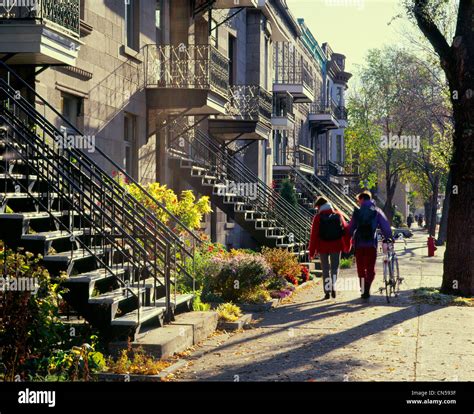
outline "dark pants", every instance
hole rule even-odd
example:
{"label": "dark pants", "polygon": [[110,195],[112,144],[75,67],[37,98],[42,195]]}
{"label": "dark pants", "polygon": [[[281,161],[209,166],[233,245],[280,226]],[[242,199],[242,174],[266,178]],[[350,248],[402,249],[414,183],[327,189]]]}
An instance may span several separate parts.
{"label": "dark pants", "polygon": [[362,290],[369,291],[372,283],[375,277],[375,265],[377,256],[377,252],[376,247],[362,247],[355,249],[355,253],[357,268],[358,276],[360,280]]}
{"label": "dark pants", "polygon": [[323,278],[323,285],[325,293],[330,293],[331,291],[335,291],[335,286],[337,279],[339,267],[341,252],[331,253],[330,254],[320,253],[320,258],[322,270]]}

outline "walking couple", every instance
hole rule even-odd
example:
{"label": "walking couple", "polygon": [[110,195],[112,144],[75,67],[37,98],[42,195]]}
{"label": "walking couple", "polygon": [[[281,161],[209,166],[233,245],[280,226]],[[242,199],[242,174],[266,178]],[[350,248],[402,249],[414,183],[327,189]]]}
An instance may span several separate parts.
{"label": "walking couple", "polygon": [[355,208],[350,222],[346,223],[341,212],[337,210],[322,196],[317,199],[315,205],[317,212],[313,220],[309,248],[310,260],[319,254],[323,275],[324,299],[335,298],[341,252],[349,253],[354,246],[358,274],[362,298],[366,299],[370,298],[370,288],[375,277],[375,266],[377,254],[377,228],[379,228],[386,239],[392,239],[391,227],[385,215],[375,204],[369,191],[364,191],[357,196],[359,208]]}

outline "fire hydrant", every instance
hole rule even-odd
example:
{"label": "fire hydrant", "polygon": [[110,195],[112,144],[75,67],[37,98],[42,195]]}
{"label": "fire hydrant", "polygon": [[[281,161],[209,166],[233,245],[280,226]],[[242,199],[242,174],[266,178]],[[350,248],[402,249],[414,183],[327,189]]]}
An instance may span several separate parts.
{"label": "fire hydrant", "polygon": [[436,252],[437,248],[435,245],[435,240],[431,235],[430,237],[429,235],[427,244],[428,246],[428,257],[433,257],[435,254],[435,250]]}

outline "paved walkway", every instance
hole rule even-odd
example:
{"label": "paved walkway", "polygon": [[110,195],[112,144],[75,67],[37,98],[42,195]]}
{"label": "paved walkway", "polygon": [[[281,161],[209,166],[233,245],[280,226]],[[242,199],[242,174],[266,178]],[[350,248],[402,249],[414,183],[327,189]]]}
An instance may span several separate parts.
{"label": "paved walkway", "polygon": [[401,272],[405,279],[401,296],[388,305],[384,296],[375,291],[381,284],[381,258],[379,258],[374,293],[368,304],[361,300],[354,269],[343,270],[341,275],[348,290],[339,293],[337,298],[322,302],[321,280],[299,292],[290,302],[262,315],[262,319],[251,329],[238,333],[217,335],[204,342],[190,358],[190,365],[177,376],[176,380],[241,381],[465,381],[474,381],[474,308],[460,307],[445,307],[412,303],[409,292],[418,287],[440,287],[444,249],[439,247],[435,258],[427,258],[426,233],[415,230],[415,235],[408,243],[406,252],[402,243],[397,243]]}

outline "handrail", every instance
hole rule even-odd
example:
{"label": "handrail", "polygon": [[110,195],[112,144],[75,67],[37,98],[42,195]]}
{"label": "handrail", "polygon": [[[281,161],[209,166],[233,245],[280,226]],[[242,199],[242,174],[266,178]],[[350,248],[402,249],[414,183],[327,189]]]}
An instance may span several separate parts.
{"label": "handrail", "polygon": [[[130,183],[134,184],[139,188],[143,195],[147,197],[149,202],[157,206],[161,211],[165,212],[170,219],[181,227],[187,235],[196,241],[200,242],[201,240],[194,232],[187,228],[181,220],[172,213],[161,203],[153,197],[134,179],[121,167],[96,145],[95,150],[108,162]],[[30,93],[57,116],[64,123],[80,136],[84,136],[76,127],[53,107],[32,88],[10,67],[5,63],[0,60],[0,66],[2,66],[18,80]],[[108,175],[99,167],[83,152],[74,148],[70,148],[76,155],[82,157],[90,163],[95,165],[95,168],[100,171],[105,175]],[[180,242],[179,238],[171,231],[169,231],[170,235],[174,238],[176,242]],[[118,184],[117,185],[125,195],[131,196]],[[33,108],[38,117],[42,118],[47,122],[47,120]],[[53,126],[59,136],[63,134],[57,128]],[[161,221],[160,221],[155,217],[157,224],[164,227]]]}
{"label": "handrail", "polygon": [[338,198],[334,199],[329,197],[328,194],[323,191],[312,182],[304,175],[296,169],[292,167],[292,172],[297,178],[297,184],[302,185],[307,192],[311,194],[315,194],[318,196],[322,196],[328,199],[334,207],[338,209],[345,214],[346,218],[350,219],[351,213],[350,209],[348,210],[346,205],[342,204],[342,207]]}
{"label": "handrail", "polygon": [[[32,150],[36,150],[39,154],[38,148],[49,148],[47,145],[42,147],[34,144],[24,135],[25,131],[20,131],[17,126],[10,122],[8,118],[0,115],[0,120],[2,120],[16,133],[22,136],[23,140],[18,140],[13,138],[14,142],[21,147],[26,143],[26,153],[28,153]],[[34,171],[38,178],[46,179],[48,182],[58,194],[64,192],[60,185],[55,186],[54,181],[51,180],[50,170],[31,167]],[[82,247],[82,249],[95,256],[98,261],[109,273],[113,274],[113,269],[109,266],[114,266],[106,263],[99,257],[79,238],[75,238],[75,241],[79,243]],[[45,210],[55,222],[67,232],[71,232],[71,229],[66,226],[62,221],[48,210],[48,206],[43,203],[39,200],[35,200],[38,204],[45,209]],[[17,185],[31,197],[34,198],[31,190],[22,184],[20,180],[16,178],[14,174],[9,173],[6,168],[6,174],[17,183]],[[11,147],[20,158],[28,163],[29,158],[12,145]],[[83,219],[91,225],[100,229],[94,222],[85,215]],[[118,246],[114,239],[117,237],[111,237],[107,240],[111,246],[112,245]],[[125,288],[129,287],[125,282],[118,278],[119,283]],[[41,158],[53,167],[53,164],[48,157]],[[81,189],[71,181],[70,184],[78,191]],[[101,211],[104,217],[108,218],[113,222],[105,211]],[[9,111],[3,110],[3,115],[10,115]],[[141,249],[142,253],[146,254],[145,250]],[[134,267],[134,262],[129,263]],[[55,156],[50,152],[49,150],[49,155]],[[11,117],[13,122],[15,117]],[[71,207],[75,206],[71,203],[70,203]],[[10,135],[11,139],[14,135]],[[94,234],[96,237],[98,234]],[[106,234],[100,234],[104,236]],[[133,291],[131,293],[135,295]]]}
{"label": "handrail", "polygon": [[[242,197],[247,205],[254,207],[258,211],[265,212],[272,219],[288,231],[287,238],[292,234],[295,242],[297,241],[306,245],[309,239],[309,233],[312,216],[304,210],[294,207],[257,177],[248,167],[235,157],[231,155],[208,136],[201,131],[198,130],[193,138],[186,137],[190,152],[189,156],[194,157],[193,161],[205,165],[218,175],[223,182],[225,179],[234,180],[240,183],[248,182],[257,185],[257,193],[255,199],[243,196]],[[170,147],[172,147],[174,141],[170,141]]]}
{"label": "handrail", "polygon": [[55,27],[60,26],[64,32],[75,39],[80,39],[80,0],[38,0],[24,1],[10,0],[11,8],[0,16],[0,20],[34,20],[45,21],[53,23]]}
{"label": "handrail", "polygon": [[[9,73],[8,82],[0,78],[0,84],[7,98],[2,107],[6,115],[10,114],[15,122],[22,125],[22,138],[29,143],[49,165],[47,174],[55,172],[58,184],[55,188],[71,209],[74,200],[73,194],[78,196],[83,206],[95,213],[100,224],[88,221],[91,226],[99,231],[106,221],[110,223],[112,228],[119,231],[121,240],[126,240],[127,245],[122,247],[109,238],[108,242],[120,251],[122,259],[127,259],[130,266],[139,271],[144,265],[152,270],[151,275],[156,283],[163,284],[157,277],[158,274],[165,277],[167,312],[168,316],[171,310],[170,299],[170,272],[172,263],[178,272],[194,279],[185,269],[185,265],[176,260],[176,254],[185,261],[187,257],[193,258],[194,254],[174,232],[157,219],[153,212],[134,199],[121,185],[114,180],[81,151],[75,148],[67,148],[53,152],[47,138],[54,140],[62,133],[36,110],[23,96],[17,96],[17,90],[10,85],[12,76],[47,107],[82,137],[78,130],[34,91],[10,68],[2,62],[0,63]],[[112,160],[97,147],[98,152],[132,182],[136,184],[154,205],[156,205],[184,229],[184,234],[194,236],[191,240],[194,248],[194,243],[198,237],[183,225],[180,220],[163,207]],[[42,141],[37,134],[29,130],[31,121],[40,127],[43,133]],[[122,220],[119,227],[115,215],[118,211]],[[15,113],[9,113],[10,103],[12,102]],[[84,212],[80,210],[75,211],[84,219]],[[69,189],[69,193],[65,194],[62,187]],[[18,109],[22,111],[20,115],[14,115]],[[131,256],[124,248],[131,249]],[[48,157],[53,159],[54,163],[49,162]],[[172,261],[171,250],[175,256]],[[31,138],[36,142],[32,145]],[[164,272],[160,267],[162,263]]]}

